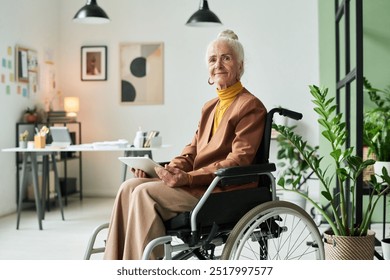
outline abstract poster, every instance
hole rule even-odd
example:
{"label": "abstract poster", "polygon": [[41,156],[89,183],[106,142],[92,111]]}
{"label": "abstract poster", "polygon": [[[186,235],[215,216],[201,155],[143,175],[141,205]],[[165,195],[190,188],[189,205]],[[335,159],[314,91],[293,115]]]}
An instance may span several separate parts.
{"label": "abstract poster", "polygon": [[124,43],[120,44],[120,68],[121,90],[120,99],[122,103],[138,105],[159,104],[163,104],[164,97],[163,72],[163,43],[159,42],[160,43]]}

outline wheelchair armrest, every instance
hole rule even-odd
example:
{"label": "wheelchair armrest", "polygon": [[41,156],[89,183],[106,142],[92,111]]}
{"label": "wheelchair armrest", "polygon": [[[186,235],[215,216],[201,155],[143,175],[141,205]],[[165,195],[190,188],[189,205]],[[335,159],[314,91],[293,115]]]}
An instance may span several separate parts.
{"label": "wheelchair armrest", "polygon": [[274,163],[268,163],[264,164],[258,164],[246,166],[236,166],[232,167],[222,168],[216,171],[214,174],[219,177],[242,176],[254,175],[258,175],[263,173],[276,171],[276,167]]}

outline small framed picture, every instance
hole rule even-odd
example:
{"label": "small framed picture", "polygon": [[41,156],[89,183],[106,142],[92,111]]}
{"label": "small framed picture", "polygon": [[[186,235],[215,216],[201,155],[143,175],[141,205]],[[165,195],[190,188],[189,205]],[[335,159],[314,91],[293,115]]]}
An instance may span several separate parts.
{"label": "small framed picture", "polygon": [[103,81],[107,80],[107,46],[81,46],[81,81]]}
{"label": "small framed picture", "polygon": [[29,82],[28,71],[28,50],[29,49],[18,46],[16,46],[15,59],[16,69],[15,67],[16,73],[16,81],[22,83],[27,83]]}

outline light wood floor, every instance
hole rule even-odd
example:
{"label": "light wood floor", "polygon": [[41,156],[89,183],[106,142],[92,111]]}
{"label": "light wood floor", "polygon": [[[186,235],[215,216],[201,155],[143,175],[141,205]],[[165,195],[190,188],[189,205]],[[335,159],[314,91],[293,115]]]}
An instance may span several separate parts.
{"label": "light wood floor", "polygon": [[[53,208],[50,212],[46,212],[43,224],[43,230],[39,230],[37,217],[34,209],[26,209],[22,211],[19,230],[16,230],[16,214],[5,216],[0,218],[0,260],[79,260],[83,259],[88,242],[94,228],[103,223],[108,222],[114,200],[113,198],[84,198],[81,202],[76,195],[68,200],[68,204],[64,209],[65,222],[61,219],[61,215],[58,207]],[[96,254],[94,258],[99,260],[101,254]]]}
{"label": "light wood floor", "polygon": [[[16,230],[16,214],[5,216],[0,218],[0,260],[83,260],[88,242],[94,229],[98,226],[109,221],[114,198],[85,198],[81,202],[76,195],[69,199],[68,206],[64,207],[65,222],[61,218],[60,212],[58,207],[53,208],[50,212],[46,212],[45,220],[43,222],[43,230],[39,230],[37,217],[34,209],[24,209],[21,215],[20,226],[19,230]],[[382,225],[376,224],[371,227],[375,230],[378,239],[382,239]],[[102,246],[107,233],[107,230],[102,231],[97,240],[97,245]],[[102,254],[95,254],[90,258],[97,260],[102,258]],[[381,247],[376,247],[377,251],[381,254]],[[388,224],[386,229],[390,228]],[[387,235],[390,234],[387,230]]]}

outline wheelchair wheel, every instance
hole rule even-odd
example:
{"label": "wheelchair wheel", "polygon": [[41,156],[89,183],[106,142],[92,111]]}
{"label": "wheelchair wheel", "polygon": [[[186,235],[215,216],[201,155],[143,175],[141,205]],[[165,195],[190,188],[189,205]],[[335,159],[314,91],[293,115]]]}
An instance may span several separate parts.
{"label": "wheelchair wheel", "polygon": [[232,230],[227,240],[220,259],[282,260],[319,259],[324,259],[324,251],[321,236],[316,225],[308,213],[298,206],[289,202],[283,201],[271,201],[260,205],[247,212],[239,221]]}

